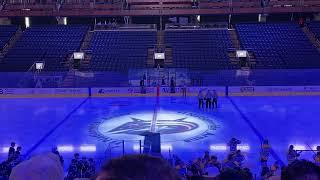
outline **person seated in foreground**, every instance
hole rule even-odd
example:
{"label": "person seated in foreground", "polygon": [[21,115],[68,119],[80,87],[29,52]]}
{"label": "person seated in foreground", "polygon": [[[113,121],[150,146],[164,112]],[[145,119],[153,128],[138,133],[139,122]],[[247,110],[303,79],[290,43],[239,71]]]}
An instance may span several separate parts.
{"label": "person seated in foreground", "polygon": [[305,160],[295,160],[286,167],[282,169],[281,176],[281,180],[319,180],[320,178],[320,167],[309,161]]}
{"label": "person seated in foreground", "polygon": [[101,171],[95,180],[153,180],[180,180],[181,178],[177,173],[165,160],[155,157],[144,155],[127,155],[117,159],[113,159],[103,166]]}
{"label": "person seated in foreground", "polygon": [[215,179],[218,180],[252,180],[253,178],[253,176],[249,169],[245,168],[243,169],[229,169],[221,172]]}

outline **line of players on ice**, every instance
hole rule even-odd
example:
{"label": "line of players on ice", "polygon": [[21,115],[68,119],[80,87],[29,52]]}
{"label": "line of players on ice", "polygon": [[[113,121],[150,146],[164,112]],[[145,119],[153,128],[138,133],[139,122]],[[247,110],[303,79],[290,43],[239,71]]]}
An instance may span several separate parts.
{"label": "line of players on ice", "polygon": [[209,109],[213,109],[218,108],[218,92],[217,94],[216,90],[200,90],[198,94],[198,105],[199,109],[205,109],[203,108]]}

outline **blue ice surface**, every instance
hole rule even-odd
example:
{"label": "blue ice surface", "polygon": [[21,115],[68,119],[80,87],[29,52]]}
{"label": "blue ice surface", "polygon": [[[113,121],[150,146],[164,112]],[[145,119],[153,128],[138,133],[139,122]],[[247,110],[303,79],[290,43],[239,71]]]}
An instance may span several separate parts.
{"label": "blue ice surface", "polygon": [[[83,156],[99,159],[100,163],[107,159],[125,154],[139,153],[139,140],[143,140],[142,136],[134,135],[144,130],[149,131],[150,122],[154,117],[155,111],[159,124],[162,120],[161,128],[158,124],[156,131],[171,133],[162,136],[162,153],[167,159],[174,154],[185,160],[192,160],[203,155],[205,151],[209,151],[211,155],[217,155],[222,162],[229,153],[225,146],[230,138],[235,137],[242,141],[243,154],[247,157],[243,166],[250,167],[257,175],[260,169],[259,154],[262,139],[268,139],[274,151],[270,158],[270,164],[277,160],[287,164],[286,151],[291,143],[302,149],[314,149],[315,145],[320,145],[319,118],[320,97],[314,96],[292,96],[288,97],[219,97],[219,108],[214,110],[199,110],[196,97],[183,98],[179,97],[161,97],[157,103],[156,97],[114,98],[59,98],[43,99],[39,98],[29,99],[0,99],[0,160],[6,159],[7,154],[6,150],[12,140],[23,147],[23,153],[29,157],[33,155],[49,151],[52,147],[57,146],[63,149],[61,153],[68,163],[76,151]],[[313,152],[303,152],[302,157],[311,160]],[[111,135],[100,133],[105,130],[109,132],[113,131]],[[86,152],[82,148],[89,148]],[[132,122],[127,124],[124,120]]]}

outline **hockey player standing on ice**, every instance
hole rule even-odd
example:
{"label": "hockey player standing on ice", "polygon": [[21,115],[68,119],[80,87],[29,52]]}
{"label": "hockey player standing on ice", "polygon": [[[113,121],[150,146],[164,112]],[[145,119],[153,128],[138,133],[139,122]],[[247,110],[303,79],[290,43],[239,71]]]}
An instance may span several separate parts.
{"label": "hockey player standing on ice", "polygon": [[204,107],[204,96],[202,90],[200,90],[198,94],[198,105],[199,109],[203,109]]}
{"label": "hockey player standing on ice", "polygon": [[212,93],[211,94],[210,90],[208,90],[205,97],[206,103],[206,109],[211,109],[211,105]]}

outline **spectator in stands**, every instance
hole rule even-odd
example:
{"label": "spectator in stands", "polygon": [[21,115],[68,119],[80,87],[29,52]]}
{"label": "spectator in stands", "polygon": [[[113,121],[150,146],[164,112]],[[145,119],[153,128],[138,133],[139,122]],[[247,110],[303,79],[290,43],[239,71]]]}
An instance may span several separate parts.
{"label": "spectator in stands", "polygon": [[66,179],[68,180],[72,180],[76,178],[80,177],[78,171],[78,164],[76,160],[77,159],[72,159],[71,163],[68,169],[68,173]]}
{"label": "spectator in stands", "polygon": [[237,166],[242,167],[243,162],[245,159],[244,155],[242,154],[241,150],[238,150],[234,153],[233,158],[234,162]]}
{"label": "spectator in stands", "polygon": [[300,27],[304,27],[305,25],[305,19],[302,17],[300,17],[299,20],[299,25]]}
{"label": "spectator in stands", "polygon": [[263,7],[267,7],[269,4],[270,0],[261,0],[261,6]]}
{"label": "spectator in stands", "polygon": [[199,109],[203,109],[204,107],[204,95],[202,90],[200,90],[198,94],[198,105]]}
{"label": "spectator in stands", "polygon": [[3,162],[0,164],[0,177],[6,178],[8,179],[11,173],[12,168],[11,164],[9,160],[7,160]]}
{"label": "spectator in stands", "polygon": [[220,171],[216,166],[209,164],[204,168],[204,175],[211,177],[215,177],[220,174]]}
{"label": "spectator in stands", "polygon": [[201,158],[197,158],[197,159],[193,161],[191,165],[190,170],[192,174],[192,176],[197,177],[202,176],[203,174],[204,164],[202,162]]}
{"label": "spectator in stands", "polygon": [[314,155],[314,160],[316,165],[320,166],[320,146],[317,146],[316,148],[317,150]]}
{"label": "spectator in stands", "polygon": [[86,177],[91,177],[95,175],[96,171],[95,161],[91,158],[90,157],[88,161],[89,165],[89,169],[88,169]]}
{"label": "spectator in stands", "polygon": [[116,29],[117,27],[117,22],[115,18],[113,18],[111,26],[112,29]]}
{"label": "spectator in stands", "polygon": [[288,164],[292,163],[293,161],[298,160],[296,159],[300,156],[301,150],[300,152],[295,150],[293,145],[290,145],[289,148],[287,156]]}
{"label": "spectator in stands", "polygon": [[210,163],[212,165],[219,169],[220,172],[221,170],[221,163],[219,162],[217,157],[215,156],[211,156]]}
{"label": "spectator in stands", "polygon": [[319,180],[320,178],[320,167],[309,161],[305,160],[296,160],[292,162],[288,165],[289,166],[282,169],[281,178],[283,180],[298,180],[302,179]]}
{"label": "spectator in stands", "polygon": [[253,178],[253,176],[249,168],[243,168],[242,171],[244,175],[244,178],[248,180],[252,180]]}
{"label": "spectator in stands", "polygon": [[222,171],[226,171],[226,170],[239,168],[234,162],[233,154],[229,154],[227,158],[222,165]]}
{"label": "spectator in stands", "polygon": [[278,161],[277,161],[275,162],[274,162],[270,169],[270,177],[275,176],[273,177],[277,177],[281,175],[281,171],[280,166]]}
{"label": "spectator in stands", "polygon": [[203,159],[202,158],[203,163],[208,163],[210,160],[210,156],[209,151],[205,151]]}
{"label": "spectator in stands", "polygon": [[192,4],[192,8],[198,8],[199,2],[198,4],[198,0],[191,0]]}
{"label": "spectator in stands", "polygon": [[216,156],[211,156],[209,161],[205,164],[204,170],[204,174],[210,176],[214,176],[218,175],[221,171],[221,165]]}
{"label": "spectator in stands", "polygon": [[261,150],[260,153],[260,160],[262,165],[266,165],[269,158],[270,150],[271,147],[270,146],[268,140],[264,140],[262,144]]}
{"label": "spectator in stands", "polygon": [[10,148],[9,149],[8,156],[8,160],[12,160],[14,158],[15,150],[15,144],[16,146],[15,142],[12,142]]}
{"label": "spectator in stands", "polygon": [[83,178],[88,178],[87,175],[88,177],[89,166],[89,162],[88,162],[86,157],[82,157],[82,158],[79,162],[79,167],[78,172],[80,173],[80,177]]}
{"label": "spectator in stands", "polygon": [[228,146],[230,147],[230,152],[232,153],[236,151],[237,149],[237,145],[242,143],[241,142],[241,141],[235,138],[230,138],[232,139],[228,142]]}
{"label": "spectator in stands", "polygon": [[174,169],[170,167],[168,163],[162,159],[145,155],[127,155],[117,159],[113,159],[103,166],[101,171],[96,179],[99,180],[109,180],[113,179],[122,180],[154,180],[158,179],[165,180],[177,180],[181,179],[177,173]]}
{"label": "spectator in stands", "polygon": [[74,162],[77,162],[79,161],[79,157],[80,157],[79,153],[75,153],[74,156],[74,158],[72,158],[76,161]]}
{"label": "spectator in stands", "polygon": [[188,170],[187,171],[187,167],[185,163],[181,160],[180,159],[176,159],[175,164],[175,168],[178,173],[179,173],[180,177],[182,177],[184,179],[186,178]]}
{"label": "spectator in stands", "polygon": [[14,160],[18,163],[22,161],[21,153],[22,149],[22,147],[20,146],[18,146],[15,152],[14,156]]}
{"label": "spectator in stands", "polygon": [[213,89],[212,98],[213,96],[212,101],[212,108],[218,108],[218,95],[215,89],[214,91]]}
{"label": "spectator in stands", "polygon": [[262,165],[261,168],[261,177],[262,179],[266,179],[270,177],[270,170],[268,166],[266,165]]}

